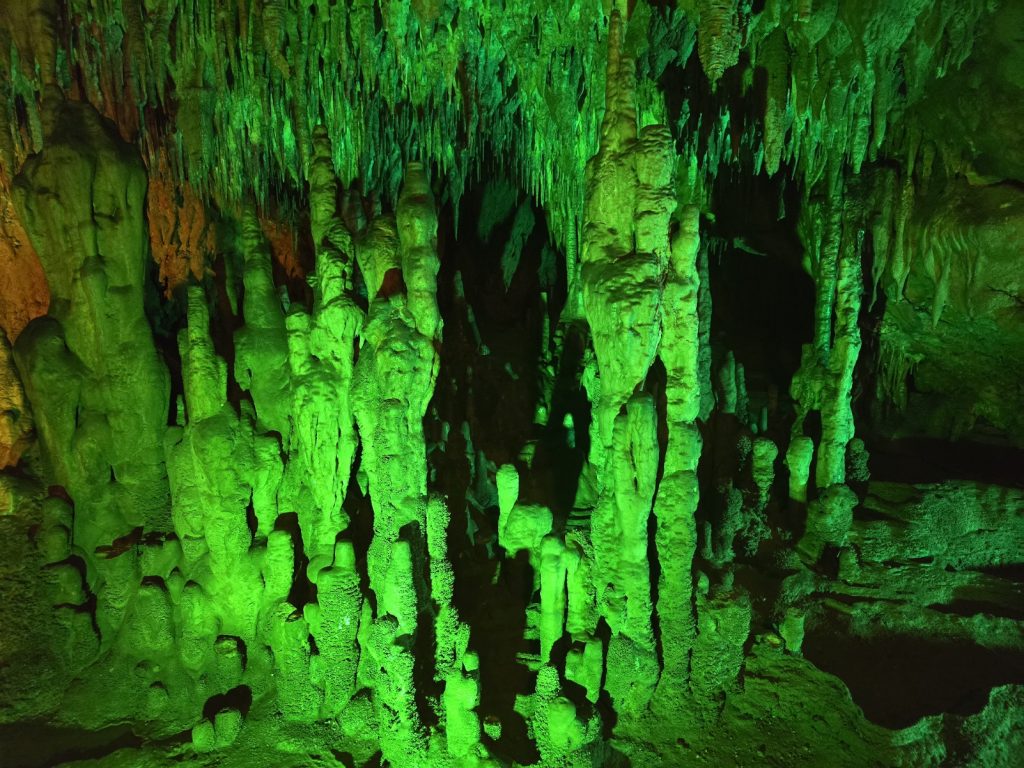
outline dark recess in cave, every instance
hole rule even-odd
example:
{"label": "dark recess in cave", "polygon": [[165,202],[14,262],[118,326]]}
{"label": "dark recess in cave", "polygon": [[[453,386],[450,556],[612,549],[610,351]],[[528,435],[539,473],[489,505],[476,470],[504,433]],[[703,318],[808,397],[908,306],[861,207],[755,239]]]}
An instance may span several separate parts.
{"label": "dark recess in cave", "polygon": [[178,333],[187,325],[187,313],[186,292],[184,286],[174,291],[170,297],[165,296],[164,286],[159,283],[159,271],[155,262],[148,259],[146,269],[147,278],[143,295],[145,315],[150,325],[155,346],[169,373],[170,385],[167,422],[168,426],[176,425],[178,419],[177,406],[179,397],[184,397],[184,387],[182,373],[182,363],[178,342]]}
{"label": "dark recess in cave", "polygon": [[802,345],[812,342],[815,299],[814,282],[801,265],[805,251],[796,232],[801,193],[797,183],[788,180],[788,173],[782,172],[769,179],[765,174],[752,175],[729,172],[717,177],[713,193],[716,216],[708,225],[709,248],[708,267],[712,309],[712,344],[721,350],[731,350],[745,371],[748,393],[762,397],[760,404],[769,405],[769,422],[778,421],[774,406],[765,399],[788,401],[789,385],[800,364]]}
{"label": "dark recess in cave", "polygon": [[302,536],[297,513],[291,512],[279,515],[275,520],[274,531],[284,531],[291,537],[295,554],[292,585],[286,600],[299,611],[308,603],[316,600],[316,585],[309,580],[307,573],[307,568],[309,560],[302,547]]}
{"label": "dark recess in cave", "polygon": [[[513,710],[516,694],[530,694],[536,678],[518,659],[519,654],[537,650],[523,639],[526,607],[533,597],[533,571],[525,555],[502,558],[497,544],[497,498],[480,498],[494,482],[494,469],[506,463],[520,464],[519,449],[530,440],[538,441],[532,469],[521,489],[521,499],[549,505],[564,518],[569,512],[586,441],[570,449],[561,422],[567,412],[575,416],[577,437],[589,425],[589,410],[576,382],[583,348],[579,336],[569,340],[557,365],[551,417],[545,430],[533,424],[540,383],[537,376],[545,311],[554,319],[565,299],[564,257],[557,257],[557,278],[546,308],[540,297],[541,252],[548,240],[543,214],[535,209],[536,222],[523,247],[518,266],[507,291],[502,281],[501,256],[512,229],[512,214],[496,225],[485,243],[470,223],[479,219],[484,185],[470,188],[462,198],[457,236],[450,203],[440,209],[438,240],[441,268],[438,277],[438,301],[444,322],[443,350],[438,382],[425,425],[429,444],[440,445],[443,421],[448,427],[446,446],[428,453],[436,489],[445,496],[452,517],[447,544],[455,573],[455,605],[471,629],[471,648],[480,655],[481,718],[494,717],[503,724],[499,741],[485,740],[495,753],[528,765],[540,759],[522,717]],[[469,319],[470,309],[488,354],[480,355]],[[468,423],[475,467],[469,465],[462,423]],[[455,273],[460,272],[466,301],[455,290]]]}
{"label": "dark recess in cave", "polygon": [[920,483],[939,483],[951,480],[960,480],[1002,485],[1009,487],[1024,488],[1024,449],[1006,445],[978,442],[967,439],[948,440],[926,437],[912,437],[889,439],[882,436],[869,436],[864,440],[869,452],[869,466],[872,479],[881,482]]}
{"label": "dark recess in cave", "polygon": [[[475,445],[498,465],[515,461],[521,445],[534,436],[533,418],[539,383],[536,377],[536,363],[539,358],[544,307],[539,295],[538,273],[541,246],[548,240],[542,212],[537,212],[537,221],[523,249],[516,272],[506,292],[502,279],[501,255],[512,229],[512,216],[496,224],[487,242],[481,242],[473,225],[480,215],[483,186],[469,188],[461,200],[459,216],[461,225],[457,234],[450,205],[442,207],[439,218],[438,247],[442,266],[438,278],[438,301],[445,323],[440,386],[448,382],[455,368],[465,372],[460,390],[467,399],[467,416]],[[454,282],[455,271],[460,272],[467,304],[472,310],[482,343],[490,352],[483,356],[476,348],[464,309],[457,306]],[[450,422],[454,430],[459,423]],[[440,400],[440,387],[435,402]]]}
{"label": "dark recess in cave", "polygon": [[351,540],[356,560],[355,568],[360,580],[361,592],[372,608],[376,611],[376,595],[370,588],[366,561],[366,557],[373,535],[373,510],[370,497],[362,492],[357,477],[360,467],[361,449],[359,449],[354,459],[345,497],[342,507],[344,512],[349,518],[349,525],[346,531],[338,535],[337,540],[347,539]]}
{"label": "dark recess in cave", "polygon": [[5,768],[46,768],[75,760],[93,760],[101,758],[123,748],[136,748],[142,746],[146,740],[134,734],[128,725],[113,726],[97,731],[82,729],[56,727],[48,723],[24,723],[0,725],[0,742],[4,747],[3,764]]}
{"label": "dark recess in cave", "polygon": [[[240,685],[224,693],[210,697],[206,702],[203,708],[203,716],[212,721],[219,712],[229,709],[239,710],[243,717],[247,716],[253,702],[252,689],[246,685]],[[227,642],[238,639],[230,638]]]}
{"label": "dark recess in cave", "polygon": [[708,259],[713,309],[712,324],[714,342],[733,352],[738,363],[743,364],[749,394],[763,396],[774,391],[774,397],[788,400],[788,386],[800,363],[801,346],[811,341],[814,298],[813,283],[805,273],[771,258],[732,248],[719,256]]}
{"label": "dark recess in cave", "polygon": [[827,618],[807,632],[803,647],[804,655],[818,667],[839,677],[848,687],[854,700],[873,723],[892,729],[909,727],[924,716],[945,713],[968,715],[979,713],[987,702],[989,692],[993,687],[1010,683],[1024,683],[1024,654],[1006,650],[992,650],[972,643],[887,633],[868,637],[856,636],[845,619],[833,616]]}

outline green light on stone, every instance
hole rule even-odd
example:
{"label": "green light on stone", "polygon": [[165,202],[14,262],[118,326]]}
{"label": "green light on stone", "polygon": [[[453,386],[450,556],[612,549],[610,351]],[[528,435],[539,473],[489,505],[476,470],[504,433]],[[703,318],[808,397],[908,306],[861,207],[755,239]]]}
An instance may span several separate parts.
{"label": "green light on stone", "polygon": [[0,10],[0,442],[0,760],[13,766],[374,766],[448,768],[740,765],[1015,767],[1024,751],[1024,649],[1019,576],[1024,550],[1021,240],[1024,224],[1019,126],[1021,10],[1014,3],[791,0],[553,1],[332,0],[23,0]]}

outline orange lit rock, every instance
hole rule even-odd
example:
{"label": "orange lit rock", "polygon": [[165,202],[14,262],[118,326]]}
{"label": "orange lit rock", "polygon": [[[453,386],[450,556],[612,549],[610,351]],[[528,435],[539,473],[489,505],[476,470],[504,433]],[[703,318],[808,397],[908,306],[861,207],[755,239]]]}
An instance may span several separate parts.
{"label": "orange lit rock", "polygon": [[17,464],[21,455],[31,442],[32,428],[31,413],[21,383],[14,365],[11,349],[6,339],[0,336],[0,470]]}
{"label": "orange lit rock", "polygon": [[177,184],[163,154],[156,166],[150,170],[147,197],[147,215],[151,248],[154,260],[159,264],[160,281],[169,297],[178,286],[187,282],[190,275],[200,281],[206,270],[206,257],[215,248],[215,232],[207,217],[203,203],[187,182]]}
{"label": "orange lit rock", "polygon": [[50,299],[50,291],[37,255],[6,191],[0,191],[0,326],[12,344],[30,320],[47,313]]}
{"label": "orange lit rock", "polygon": [[260,223],[263,233],[270,245],[272,257],[282,268],[289,278],[301,278],[305,277],[305,270],[299,260],[296,231],[286,223],[288,222],[267,217],[260,217]]}

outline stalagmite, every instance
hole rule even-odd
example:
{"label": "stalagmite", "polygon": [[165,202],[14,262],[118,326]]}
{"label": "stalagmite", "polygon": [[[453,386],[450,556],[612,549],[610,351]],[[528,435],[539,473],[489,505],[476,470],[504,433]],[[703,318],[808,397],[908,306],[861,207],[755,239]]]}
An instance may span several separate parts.
{"label": "stalagmite", "polygon": [[752,462],[752,474],[758,494],[758,506],[762,512],[769,498],[772,484],[775,477],[775,462],[778,455],[778,447],[769,438],[759,438],[754,442]]}
{"label": "stalagmite", "polygon": [[822,439],[816,471],[816,483],[820,489],[844,482],[846,448],[853,436],[853,416],[851,404],[854,371],[861,347],[861,341],[858,317],[861,305],[862,279],[858,249],[861,244],[852,233],[845,233],[836,283],[835,315],[828,366],[831,381],[822,410]]}
{"label": "stalagmite", "polygon": [[598,609],[613,632],[609,643],[605,686],[619,710],[634,711],[645,706],[653,692],[658,674],[651,620],[653,610],[650,588],[647,527],[654,495],[658,456],[655,407],[649,397],[637,396],[627,404],[626,413],[616,418],[612,448],[609,453],[609,469],[613,473],[612,492],[603,495],[592,516],[594,552],[598,580]]}
{"label": "stalagmite", "polygon": [[75,542],[91,568],[91,585],[98,602],[96,617],[105,649],[112,645],[138,584],[136,554],[132,549],[117,558],[97,554],[140,527],[165,524],[167,484],[160,443],[165,419],[167,375],[157,359],[143,309],[144,241],[143,216],[144,174],[140,164],[90,110],[69,109],[61,116],[45,152],[29,161],[16,181],[15,203],[47,275],[52,297],[49,317],[22,333],[14,353],[30,400],[44,410],[36,418],[45,457],[57,482],[65,488],[77,508]]}
{"label": "stalagmite", "polygon": [[695,588],[695,612],[698,618],[697,636],[692,649],[690,686],[696,695],[697,716],[712,724],[717,720],[730,691],[734,691],[741,684],[739,680],[743,664],[743,646],[749,634],[752,610],[749,598],[742,594],[734,594],[727,583],[712,589],[706,576],[702,576]]}
{"label": "stalagmite", "polygon": [[362,459],[374,504],[374,534],[368,555],[369,585],[377,596],[379,614],[370,630],[370,655],[374,658],[373,682],[384,754],[403,755],[410,764],[427,764],[427,734],[417,720],[414,701],[413,656],[400,639],[424,630],[416,622],[426,596],[422,591],[423,575],[415,570],[429,555],[425,448],[422,423],[437,375],[437,343],[440,327],[436,298],[436,219],[424,169],[417,164],[409,165],[395,222],[379,218],[359,248],[359,259],[373,296],[353,383],[354,408],[364,449]]}
{"label": "stalagmite", "polygon": [[290,393],[291,387],[286,324],[278,294],[274,287],[270,249],[255,214],[250,210],[243,217],[241,243],[245,265],[243,277],[244,297],[242,312],[245,323],[236,335],[235,377],[241,387],[251,393],[259,426],[266,431],[289,437]]}
{"label": "stalagmite", "polygon": [[[794,377],[793,386],[798,414],[787,459],[790,469],[790,494],[797,502],[805,499],[812,449],[815,462],[814,484],[821,495],[808,506],[806,531],[799,550],[808,558],[817,559],[825,545],[842,545],[851,522],[855,495],[845,486],[847,446],[855,435],[852,405],[854,373],[861,347],[860,329],[858,324],[863,286],[860,262],[861,235],[849,224],[843,225],[839,218],[844,202],[838,192],[825,206],[823,230],[815,230],[816,238],[808,246],[816,250],[817,316],[814,348],[805,346],[801,368]],[[810,411],[820,411],[822,435],[816,447],[798,432]],[[864,214],[849,205],[848,211],[859,219]]]}
{"label": "stalagmite", "polygon": [[324,702],[322,716],[336,717],[356,693],[356,679],[359,650],[357,643],[357,632],[362,611],[363,602],[354,550],[351,542],[341,541],[335,545],[333,563],[315,574],[317,589],[317,602],[305,605],[304,615],[318,649],[318,672],[313,679],[324,690]]}
{"label": "stalagmite", "polygon": [[791,500],[800,503],[806,503],[810,469],[814,451],[814,444],[810,437],[801,435],[792,437],[787,450],[785,460],[789,473],[789,496]]}
{"label": "stalagmite", "polygon": [[663,297],[663,329],[658,354],[666,369],[666,420],[668,435],[664,467],[654,506],[657,522],[655,542],[661,567],[656,608],[662,633],[663,665],[655,704],[661,711],[673,711],[679,704],[689,673],[689,651],[694,640],[692,562],[696,549],[696,510],[699,499],[697,467],[703,441],[697,427],[701,401],[699,362],[701,345],[698,306],[700,278],[698,274],[697,257],[699,246],[698,209],[688,205],[680,211],[680,228],[672,243],[671,259]]}
{"label": "stalagmite", "polygon": [[546,536],[541,543],[539,560],[541,604],[540,629],[541,661],[548,663],[553,646],[563,636],[566,605],[566,558],[564,542],[559,537]]}
{"label": "stalagmite", "polygon": [[[331,563],[337,533],[346,527],[342,507],[357,446],[351,389],[355,363],[354,347],[364,319],[352,296],[352,275],[355,247],[336,210],[337,183],[331,163],[330,145],[323,132],[316,132],[310,182],[311,228],[315,242],[316,274],[312,315],[296,311],[286,318],[288,356],[291,371],[294,442],[300,460],[289,464],[287,486],[300,510],[299,519],[313,572]],[[262,312],[276,325],[276,311],[265,294]],[[262,248],[261,263],[268,270],[269,258]],[[261,345],[261,354],[270,352]],[[250,219],[249,231],[255,237]]]}
{"label": "stalagmite", "polygon": [[673,154],[666,129],[651,125],[637,135],[634,100],[635,76],[632,61],[621,51],[621,17],[614,11],[609,32],[606,110],[599,152],[588,165],[581,271],[584,311],[592,332],[600,378],[600,393],[595,402],[596,445],[592,446],[592,459],[607,477],[592,518],[598,609],[611,628],[606,686],[618,706],[633,712],[645,707],[657,683],[658,670],[651,621],[652,613],[646,531],[652,505],[659,453],[654,406],[650,399],[633,393],[641,387],[654,359],[661,334],[661,284],[670,259],[669,221],[675,206],[672,190]]}

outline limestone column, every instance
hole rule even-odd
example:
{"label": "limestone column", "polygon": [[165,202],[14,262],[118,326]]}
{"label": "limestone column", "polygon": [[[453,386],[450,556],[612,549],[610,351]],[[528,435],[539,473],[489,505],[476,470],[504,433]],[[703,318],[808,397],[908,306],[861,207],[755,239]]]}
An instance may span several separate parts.
{"label": "limestone column", "polygon": [[659,457],[654,400],[640,392],[657,352],[662,330],[662,283],[670,259],[669,224],[676,205],[673,182],[675,153],[671,135],[664,126],[648,126],[638,133],[635,108],[635,62],[622,53],[622,19],[617,11],[612,13],[609,35],[606,105],[599,150],[587,165],[580,277],[584,312],[591,331],[597,363],[598,386],[587,387],[596,400],[591,461],[598,480],[598,500],[591,518],[598,608],[613,632],[607,652],[606,685],[618,710],[642,711],[652,694],[659,673],[652,623],[647,534]]}
{"label": "limestone column", "polygon": [[436,218],[424,168],[418,164],[409,164],[395,219],[380,216],[359,246],[359,264],[365,278],[371,302],[353,382],[353,404],[363,448],[362,459],[374,511],[374,532],[367,558],[370,587],[377,597],[377,614],[368,633],[369,657],[363,671],[371,678],[380,727],[381,746],[386,760],[403,765],[427,765],[427,735],[416,711],[411,643],[419,630],[418,617],[427,600],[425,574],[420,570],[428,558],[427,467],[422,420],[433,392],[439,361],[440,318],[436,302]]}
{"label": "limestone column", "polygon": [[699,497],[697,469],[703,442],[696,422],[701,408],[700,365],[700,320],[698,312],[700,281],[697,260],[699,245],[699,210],[691,204],[680,212],[680,228],[672,244],[672,256],[664,291],[663,308],[663,332],[659,353],[666,370],[666,417],[668,437],[663,475],[655,504],[658,525],[655,539],[661,571],[658,586],[658,611],[663,659],[663,668],[654,705],[668,714],[679,706],[686,688],[689,674],[689,656],[695,636],[692,565],[697,537],[695,515]]}

